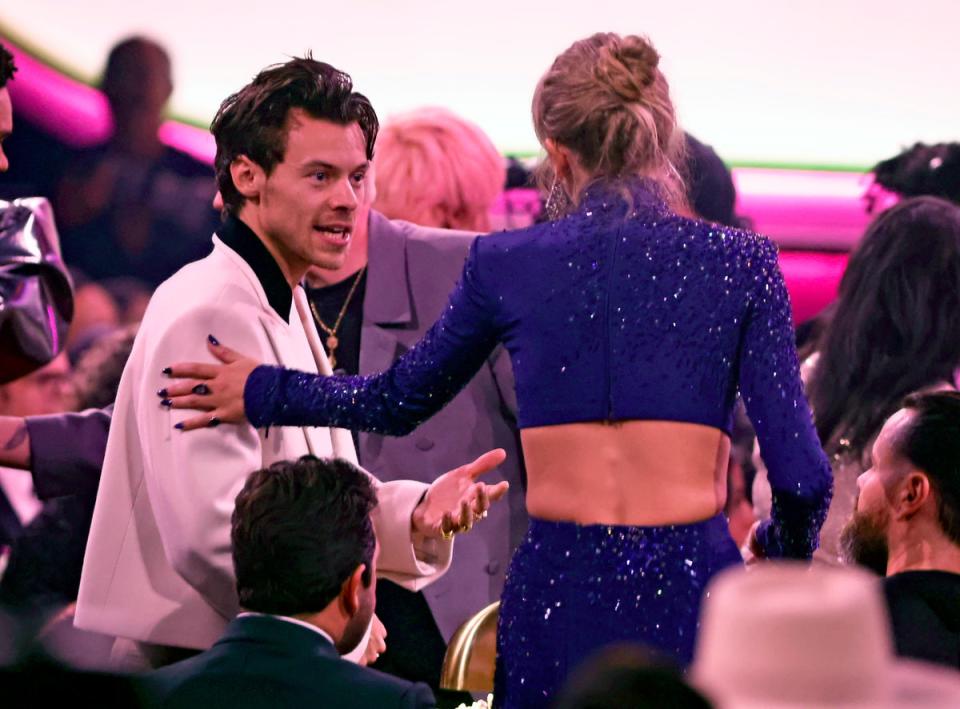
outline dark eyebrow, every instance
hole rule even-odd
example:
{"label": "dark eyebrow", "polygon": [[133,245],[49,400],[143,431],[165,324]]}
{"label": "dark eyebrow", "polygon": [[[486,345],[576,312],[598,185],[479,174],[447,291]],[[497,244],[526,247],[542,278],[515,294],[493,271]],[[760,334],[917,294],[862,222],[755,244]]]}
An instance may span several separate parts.
{"label": "dark eyebrow", "polygon": [[[339,171],[340,167],[318,160],[312,160],[304,164],[304,169],[320,169],[320,168],[332,171]],[[370,165],[370,161],[365,161],[348,172],[355,172],[359,170],[364,170],[368,169]]]}

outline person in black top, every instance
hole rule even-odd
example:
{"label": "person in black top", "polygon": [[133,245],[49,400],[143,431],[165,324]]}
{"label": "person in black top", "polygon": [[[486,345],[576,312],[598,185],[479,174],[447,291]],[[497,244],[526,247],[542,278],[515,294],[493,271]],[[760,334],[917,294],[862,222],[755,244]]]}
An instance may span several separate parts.
{"label": "person in black top", "polygon": [[873,448],[873,466],[858,478],[859,495],[855,512],[843,532],[841,542],[848,560],[863,564],[885,575],[884,587],[890,610],[896,647],[899,655],[934,662],[960,669],[960,394],[956,391],[937,391],[908,397],[901,408],[884,425]]}
{"label": "person in black top", "polygon": [[158,134],[164,119],[165,107],[173,89],[170,57],[161,46],[143,37],[132,37],[112,47],[101,84],[113,117],[114,131],[106,143],[80,151],[70,162],[53,198],[61,233],[64,258],[72,268],[77,268],[94,281],[132,276],[152,289],[187,263],[201,258],[210,252],[210,236],[220,223],[211,201],[215,192],[214,169],[189,155],[164,144]]}

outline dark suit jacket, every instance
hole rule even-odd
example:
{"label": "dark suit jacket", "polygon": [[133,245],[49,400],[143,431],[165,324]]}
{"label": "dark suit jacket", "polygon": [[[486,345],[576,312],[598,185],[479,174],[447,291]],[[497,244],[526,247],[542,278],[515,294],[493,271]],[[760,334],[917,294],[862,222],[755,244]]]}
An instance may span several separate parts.
{"label": "dark suit jacket", "polygon": [[323,707],[327,709],[372,709],[391,707],[416,708],[436,706],[433,694],[426,685],[407,682],[352,663],[341,658],[332,644],[323,636],[307,628],[275,618],[259,616],[234,618],[224,634],[210,650],[147,675],[144,681],[147,692],[158,706],[206,709],[219,707],[259,709],[263,707]]}
{"label": "dark suit jacket", "polygon": [[[511,488],[507,499],[490,508],[489,518],[477,524],[469,534],[457,536],[450,570],[422,591],[446,641],[463,621],[493,601],[499,600],[511,553],[525,534],[528,520],[525,507],[523,462],[516,422],[516,399],[509,355],[499,346],[474,378],[448,405],[404,438],[360,433],[358,456],[360,464],[383,481],[406,479],[431,482],[440,474],[470,461],[497,446],[506,449],[508,459],[496,472],[484,477],[485,482],[509,481]],[[372,210],[369,217],[367,282],[364,299],[359,368],[361,374],[373,374],[387,369],[395,360],[417,342],[442,312],[459,277],[475,235],[465,232],[428,228],[388,218]]]}

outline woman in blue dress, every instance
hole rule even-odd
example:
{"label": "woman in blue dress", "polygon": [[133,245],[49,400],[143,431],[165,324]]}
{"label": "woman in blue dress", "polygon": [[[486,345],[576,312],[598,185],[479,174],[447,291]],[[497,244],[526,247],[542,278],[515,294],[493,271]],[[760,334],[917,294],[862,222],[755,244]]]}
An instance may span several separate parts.
{"label": "woman in blue dress", "polygon": [[636,641],[669,653],[684,665],[691,659],[703,589],[714,573],[742,561],[723,516],[732,413],[739,392],[755,427],[774,493],[771,519],[753,530],[749,545],[759,556],[810,558],[830,496],[831,472],[815,433],[799,377],[789,302],[773,244],[762,236],[687,218],[679,171],[683,143],[656,50],[641,37],[598,34],[578,42],[560,55],[538,84],[533,102],[533,121],[555,177],[553,200],[561,193],[569,203],[564,217],[522,230],[480,237],[475,241],[446,311],[423,339],[385,372],[370,376],[325,377],[234,359],[225,367],[175,366],[175,375],[199,377],[167,392],[186,392],[203,378],[211,394],[175,398],[175,406],[209,409],[221,422],[247,419],[255,425],[329,425],[404,436],[453,398],[500,342],[509,350],[515,375],[528,484],[529,532],[511,562],[500,609],[495,700],[500,707],[546,706],[572,668],[594,650],[613,642]]}

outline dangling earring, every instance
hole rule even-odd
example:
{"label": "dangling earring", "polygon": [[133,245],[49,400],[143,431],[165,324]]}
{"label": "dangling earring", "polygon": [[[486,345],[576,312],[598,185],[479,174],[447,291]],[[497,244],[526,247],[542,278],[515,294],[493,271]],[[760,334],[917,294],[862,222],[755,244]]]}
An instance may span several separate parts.
{"label": "dangling earring", "polygon": [[563,189],[557,177],[555,176],[548,195],[544,208],[545,213],[549,221],[554,221],[566,216],[570,206],[570,200],[566,193]]}

